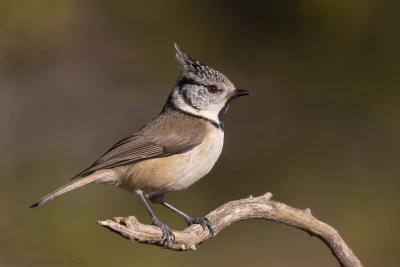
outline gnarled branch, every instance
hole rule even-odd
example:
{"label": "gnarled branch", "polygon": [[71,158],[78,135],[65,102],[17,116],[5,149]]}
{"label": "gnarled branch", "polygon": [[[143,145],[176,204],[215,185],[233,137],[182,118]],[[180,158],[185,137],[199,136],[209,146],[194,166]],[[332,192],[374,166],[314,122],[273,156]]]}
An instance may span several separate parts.
{"label": "gnarled branch", "polygon": [[[339,262],[341,266],[352,267],[356,266],[361,267],[361,263],[334,228],[316,219],[311,213],[309,209],[302,210],[294,208],[282,203],[271,200],[272,194],[267,193],[259,197],[249,197],[245,199],[232,201],[222,205],[207,215],[214,228],[214,236],[234,222],[250,219],[266,219],[282,223],[305,231],[321,239],[330,249]],[[111,230],[136,243],[142,243],[155,245],[164,247],[161,230],[157,226],[141,224],[133,215],[125,218],[116,216],[113,220],[99,221],[97,223]],[[175,239],[167,248],[175,251],[195,250],[197,245],[211,237],[208,229],[204,229],[199,225],[192,225],[181,231],[174,231]]]}

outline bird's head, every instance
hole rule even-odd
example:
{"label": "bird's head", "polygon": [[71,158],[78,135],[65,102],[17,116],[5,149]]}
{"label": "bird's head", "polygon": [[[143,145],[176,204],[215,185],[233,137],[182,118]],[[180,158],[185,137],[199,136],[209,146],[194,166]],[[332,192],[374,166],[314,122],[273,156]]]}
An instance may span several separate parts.
{"label": "bird's head", "polygon": [[224,115],[231,100],[240,96],[248,95],[250,92],[245,90],[237,89],[233,83],[223,74],[216,70],[194,59],[188,55],[175,43],[176,57],[181,66],[181,74],[174,87],[169,100],[177,108],[192,115],[199,116],[212,121],[219,125],[223,125]]}

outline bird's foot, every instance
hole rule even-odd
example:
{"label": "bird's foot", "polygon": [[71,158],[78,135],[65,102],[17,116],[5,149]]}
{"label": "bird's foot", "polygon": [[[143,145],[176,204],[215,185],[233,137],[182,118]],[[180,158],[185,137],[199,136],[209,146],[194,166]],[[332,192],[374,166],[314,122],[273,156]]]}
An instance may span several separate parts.
{"label": "bird's foot", "polygon": [[208,218],[204,217],[196,217],[194,218],[190,217],[185,219],[188,225],[189,226],[193,224],[200,224],[203,228],[203,230],[205,230],[206,226],[209,230],[212,237],[214,234],[214,230],[212,225]]}
{"label": "bird's foot", "polygon": [[170,243],[170,242],[175,240],[175,236],[173,232],[170,230],[168,226],[160,221],[156,218],[154,218],[152,224],[158,227],[162,230],[163,235],[162,236],[162,242],[164,243],[164,247],[168,247]]}

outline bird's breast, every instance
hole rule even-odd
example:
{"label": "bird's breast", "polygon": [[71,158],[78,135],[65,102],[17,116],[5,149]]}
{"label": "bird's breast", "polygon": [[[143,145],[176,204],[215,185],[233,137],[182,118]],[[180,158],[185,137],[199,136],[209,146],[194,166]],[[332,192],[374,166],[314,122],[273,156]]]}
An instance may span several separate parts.
{"label": "bird's breast", "polygon": [[187,152],[166,157],[147,160],[137,163],[131,166],[128,171],[127,179],[128,184],[122,187],[129,187],[125,189],[131,190],[140,189],[149,195],[154,195],[161,194],[172,191],[181,190],[186,188],[197,181],[208,173],[212,168],[218,159],[222,151],[224,136],[224,131],[209,124],[206,135],[200,144]]}

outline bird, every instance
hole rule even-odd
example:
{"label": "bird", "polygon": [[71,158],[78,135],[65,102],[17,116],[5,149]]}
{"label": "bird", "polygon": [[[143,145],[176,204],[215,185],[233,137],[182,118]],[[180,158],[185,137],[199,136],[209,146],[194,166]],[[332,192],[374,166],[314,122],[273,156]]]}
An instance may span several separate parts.
{"label": "bird", "polygon": [[33,208],[40,206],[58,196],[91,183],[103,184],[121,188],[136,194],[144,206],[151,219],[152,224],[160,228],[162,232],[162,241],[167,246],[175,239],[175,235],[167,225],[159,220],[155,215],[146,199],[155,204],[161,204],[174,212],[184,219],[188,225],[199,224],[213,236],[214,228],[207,217],[191,217],[173,206],[163,199],[166,194],[185,189],[209,173],[218,159],[222,151],[224,140],[224,117],[229,105],[233,99],[250,94],[247,90],[239,89],[223,74],[191,57],[180,48],[177,43],[174,43],[176,59],[180,65],[179,69],[180,74],[160,113],[143,127],[115,144],[87,168],[73,177],[70,182],[42,198],[29,207]]}

